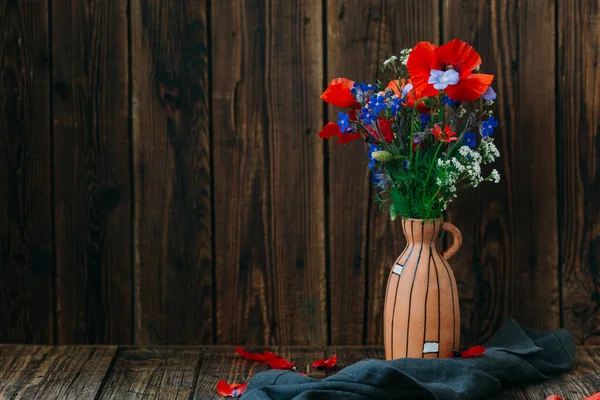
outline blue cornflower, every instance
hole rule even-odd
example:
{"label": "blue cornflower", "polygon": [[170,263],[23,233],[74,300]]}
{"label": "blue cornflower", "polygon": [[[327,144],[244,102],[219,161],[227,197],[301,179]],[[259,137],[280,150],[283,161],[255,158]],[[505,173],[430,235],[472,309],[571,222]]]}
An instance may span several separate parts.
{"label": "blue cornflower", "polygon": [[376,162],[372,155],[373,152],[379,151],[379,149],[376,145],[372,144],[370,144],[369,149],[367,152],[367,156],[369,157],[370,161],[368,165],[369,169],[372,169]]}
{"label": "blue cornflower", "polygon": [[410,161],[408,160],[404,160],[402,163],[402,167],[406,170],[408,170],[410,167]]}
{"label": "blue cornflower", "polygon": [[390,182],[389,178],[385,175],[381,169],[376,169],[371,171],[372,182],[375,187],[376,188],[381,189],[385,189],[389,187],[390,186]]}
{"label": "blue cornflower", "polygon": [[472,148],[476,147],[477,145],[476,134],[472,132],[468,132],[464,134],[463,140],[464,144]]}
{"label": "blue cornflower", "polygon": [[480,130],[482,136],[487,137],[491,136],[494,134],[494,130],[498,125],[498,121],[495,120],[493,116],[489,116],[488,120],[487,121],[483,121]]}
{"label": "blue cornflower", "polygon": [[398,111],[401,107],[400,100],[399,98],[395,97],[389,106],[390,111],[393,116],[397,116],[396,115]]}
{"label": "blue cornflower", "polygon": [[376,116],[368,109],[364,107],[363,107],[359,116],[359,119],[363,120],[366,124],[370,124],[374,121],[376,120]]}
{"label": "blue cornflower", "polygon": [[451,107],[454,107],[460,104],[460,102],[452,99],[450,97],[446,96],[444,96],[441,103],[443,105],[447,105]]}
{"label": "blue cornflower", "polygon": [[367,84],[364,82],[363,81],[360,85],[360,89],[364,92],[370,91],[371,90],[375,90],[375,86],[371,84]]}
{"label": "blue cornflower", "polygon": [[351,90],[352,95],[356,98],[357,102],[362,103],[364,103],[367,98],[368,98],[368,94],[366,90],[367,85],[363,83],[361,84],[355,82],[352,89]]}
{"label": "blue cornflower", "polygon": [[425,132],[425,128],[429,123],[431,119],[431,115],[423,113],[424,114],[420,114],[419,118],[421,122],[423,132],[424,130]]}
{"label": "blue cornflower", "polygon": [[369,104],[368,105],[374,114],[378,114],[382,111],[386,110],[387,108],[387,103],[386,105],[384,96],[380,95],[372,95],[370,98]]}
{"label": "blue cornflower", "polygon": [[338,115],[338,119],[337,123],[340,128],[340,132],[345,132],[348,127],[349,129],[349,116],[347,113],[341,112]]}

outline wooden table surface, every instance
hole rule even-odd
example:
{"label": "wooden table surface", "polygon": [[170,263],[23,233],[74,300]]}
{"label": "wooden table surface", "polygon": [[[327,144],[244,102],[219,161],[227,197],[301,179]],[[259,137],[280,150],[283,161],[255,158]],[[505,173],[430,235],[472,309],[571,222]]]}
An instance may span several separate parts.
{"label": "wooden table surface", "polygon": [[[230,346],[199,347],[167,346],[156,347],[0,345],[0,399],[220,399],[216,392],[216,385],[219,380],[242,383],[257,373],[267,368],[262,364],[254,363],[241,359]],[[580,347],[578,351],[577,360],[572,371],[548,381],[524,387],[506,389],[494,399],[544,399],[551,394],[558,394],[565,400],[580,400],[600,390],[600,347]],[[332,347],[325,349],[301,347],[272,347],[271,350],[292,361],[296,361],[298,370],[317,378],[324,378],[328,373],[311,368],[312,361],[337,353],[339,368],[366,358],[383,358],[383,349],[379,347]]]}

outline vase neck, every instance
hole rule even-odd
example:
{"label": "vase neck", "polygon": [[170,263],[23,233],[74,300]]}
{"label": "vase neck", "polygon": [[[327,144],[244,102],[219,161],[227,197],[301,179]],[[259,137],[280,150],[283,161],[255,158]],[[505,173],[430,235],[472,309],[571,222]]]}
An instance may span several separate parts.
{"label": "vase neck", "polygon": [[408,243],[423,243],[423,244],[435,246],[436,240],[439,236],[443,222],[441,218],[439,219],[431,219],[427,220],[415,219],[403,219],[402,223],[404,234]]}

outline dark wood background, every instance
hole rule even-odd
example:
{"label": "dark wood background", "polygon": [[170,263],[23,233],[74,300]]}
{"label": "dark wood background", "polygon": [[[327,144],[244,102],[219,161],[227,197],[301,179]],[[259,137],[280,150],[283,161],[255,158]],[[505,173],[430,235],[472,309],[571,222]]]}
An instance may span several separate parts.
{"label": "dark wood background", "polygon": [[600,344],[600,193],[598,161],[600,125],[600,0],[353,0],[0,0],[0,342],[45,343],[231,344],[235,343],[316,345],[381,344],[384,289],[390,266],[404,245],[399,223],[393,223],[372,204],[364,146],[356,142],[344,148],[318,139],[317,132],[336,112],[318,99],[328,80],[339,75],[366,81],[376,78],[382,60],[423,39],[440,43],[456,37],[472,43],[483,57],[483,71],[495,74],[498,97],[495,115],[502,122],[496,136],[503,156],[498,166],[503,180],[463,195],[446,216],[463,231],[464,247],[451,261],[459,283],[464,343],[479,343],[496,330],[506,314],[538,329],[568,328],[579,344]]}

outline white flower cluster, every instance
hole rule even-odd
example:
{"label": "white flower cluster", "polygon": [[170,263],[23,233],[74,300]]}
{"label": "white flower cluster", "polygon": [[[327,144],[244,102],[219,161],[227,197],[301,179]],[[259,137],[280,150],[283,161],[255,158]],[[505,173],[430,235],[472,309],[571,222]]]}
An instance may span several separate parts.
{"label": "white flower cluster", "polygon": [[390,64],[393,63],[398,60],[398,57],[394,55],[388,58],[388,59],[383,62],[383,66],[386,67]]}
{"label": "white flower cluster", "polygon": [[488,177],[483,177],[481,166],[492,163],[500,154],[491,137],[481,141],[481,145],[476,149],[472,149],[467,146],[461,146],[458,150],[458,154],[454,157],[447,159],[441,158],[437,160],[438,172],[438,176],[435,184],[439,187],[440,197],[444,211],[447,207],[447,204],[457,197],[456,192],[469,187],[477,187],[481,182],[488,181],[497,183],[501,180],[498,172],[495,168]]}
{"label": "white flower cluster", "polygon": [[482,140],[479,149],[482,155],[483,159],[484,165],[486,165],[496,160],[495,159],[500,157],[499,151],[493,142],[493,139],[488,137]]}
{"label": "white flower cluster", "polygon": [[410,53],[413,50],[410,48],[405,49],[401,50],[399,59],[400,61],[403,65],[407,65],[407,63]]}

